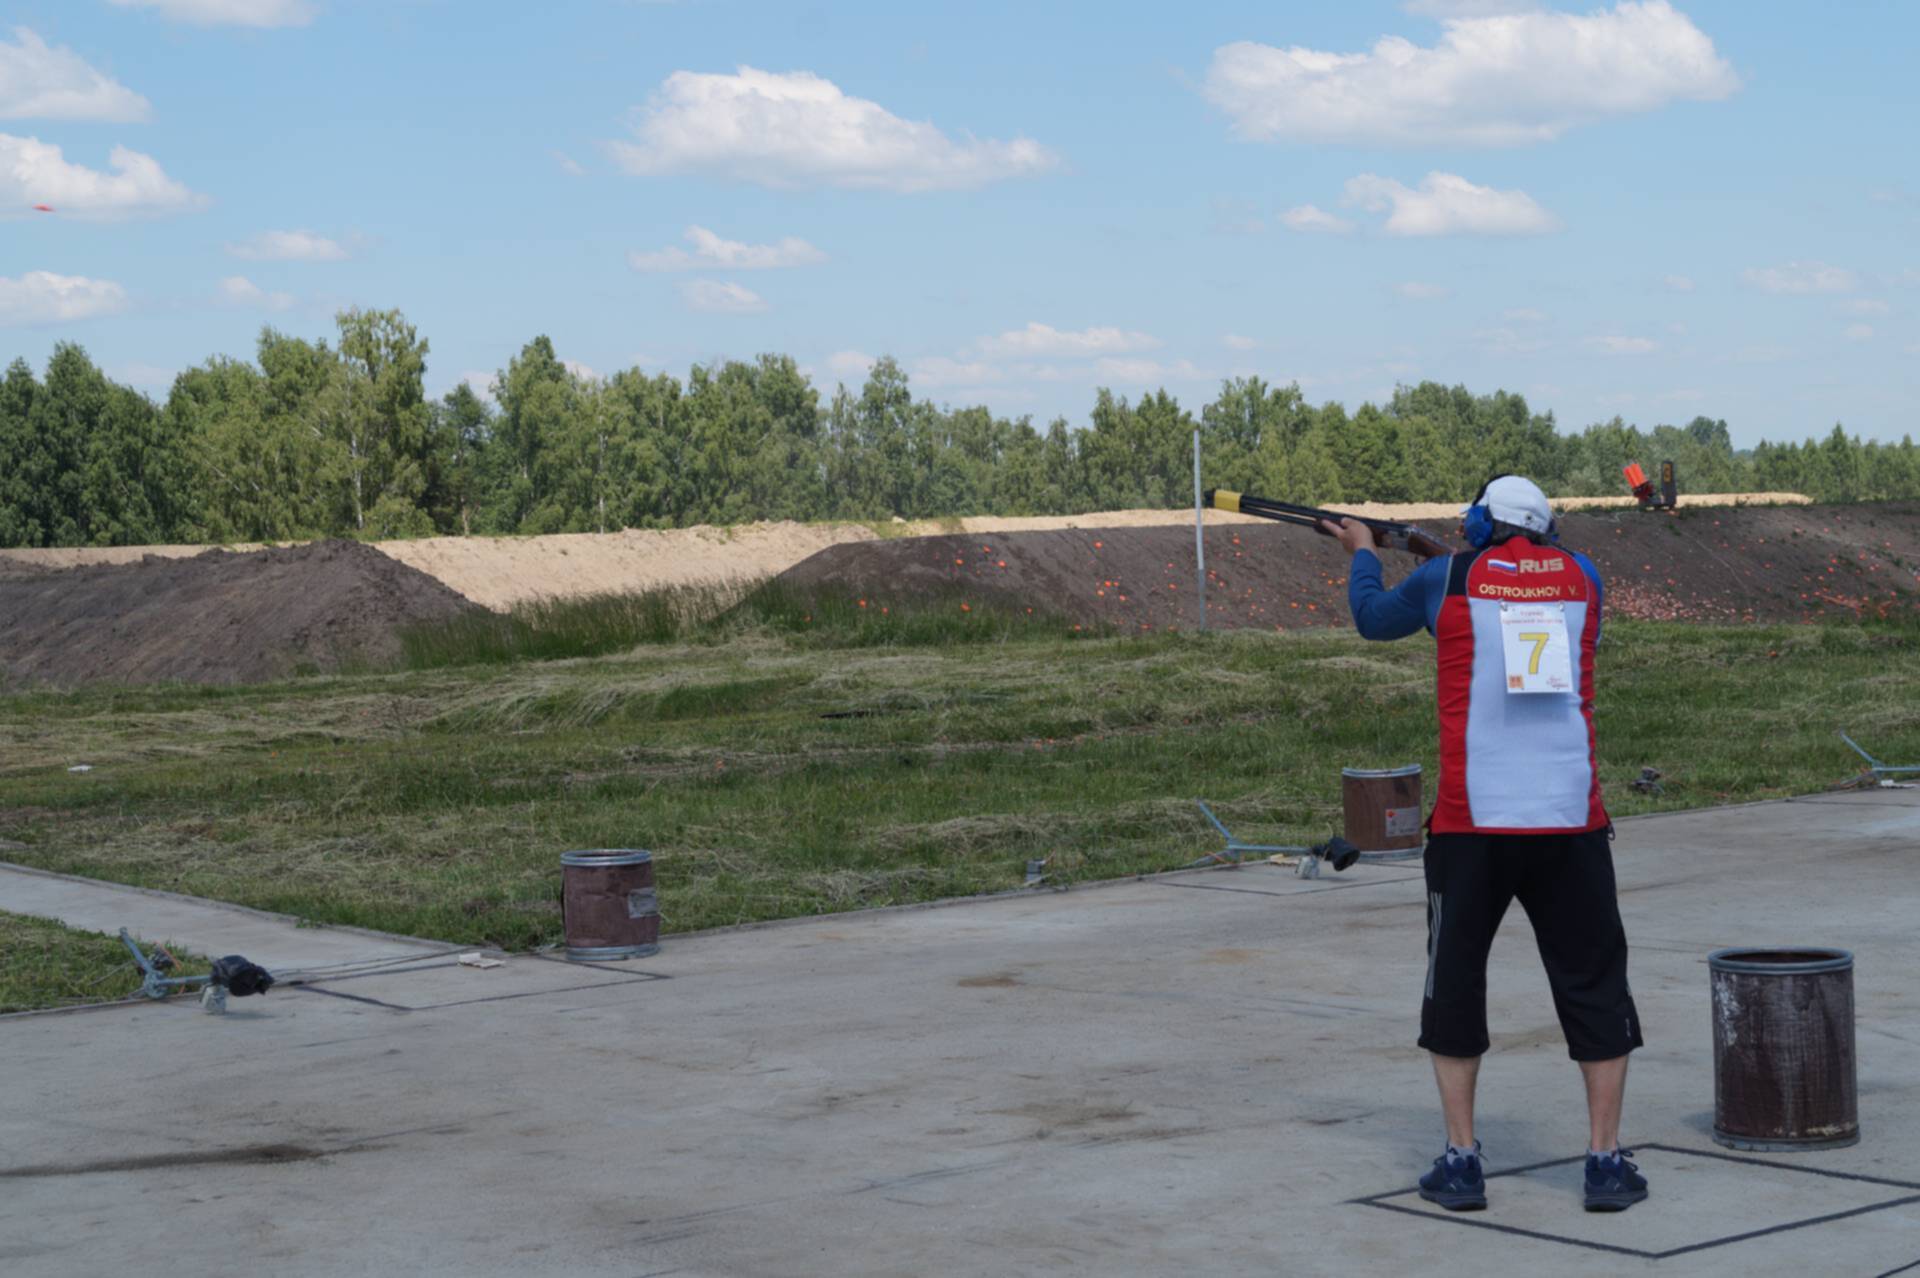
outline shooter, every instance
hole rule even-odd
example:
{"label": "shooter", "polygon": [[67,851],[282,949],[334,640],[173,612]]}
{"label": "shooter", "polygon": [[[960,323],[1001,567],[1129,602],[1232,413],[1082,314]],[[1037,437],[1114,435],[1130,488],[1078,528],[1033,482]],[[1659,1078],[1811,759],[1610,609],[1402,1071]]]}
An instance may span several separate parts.
{"label": "shooter", "polygon": [[1445,1120],[1447,1148],[1420,1182],[1420,1196],[1450,1210],[1484,1209],[1487,1199],[1480,1143],[1474,1136],[1474,1103],[1480,1059],[1487,1049],[1486,968],[1490,945],[1510,902],[1517,897],[1530,919],[1571,1056],[1583,1072],[1590,1127],[1583,1200],[1588,1211],[1621,1211],[1648,1197],[1647,1182],[1618,1141],[1628,1054],[1644,1043],[1627,978],[1628,952],[1609,845],[1613,829],[1602,802],[1595,760],[1593,673],[1604,596],[1599,574],[1587,557],[1558,547],[1556,523],[1545,494],[1528,479],[1507,474],[1490,480],[1461,513],[1469,551],[1431,556],[1391,592],[1382,585],[1378,527],[1349,517],[1320,525],[1351,551],[1350,607],[1361,636],[1391,641],[1425,628],[1437,638],[1440,778],[1424,859],[1428,901],[1428,959],[1419,1044],[1430,1052]]}

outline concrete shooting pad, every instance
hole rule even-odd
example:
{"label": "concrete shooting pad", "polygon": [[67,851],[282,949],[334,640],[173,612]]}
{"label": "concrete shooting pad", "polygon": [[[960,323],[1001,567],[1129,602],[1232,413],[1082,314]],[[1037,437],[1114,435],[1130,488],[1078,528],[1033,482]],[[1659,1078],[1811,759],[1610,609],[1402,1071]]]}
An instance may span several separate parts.
{"label": "concrete shooting pad", "polygon": [[111,934],[125,926],[144,943],[174,946],[212,958],[232,953],[272,955],[266,964],[279,973],[428,959],[456,951],[461,947],[359,929],[305,926],[292,917],[157,890],[136,888],[0,862],[0,910],[59,919],[72,927]]}
{"label": "concrete shooting pad", "polygon": [[[1882,790],[1622,821],[1616,855],[1647,1047],[1633,1061],[1626,1128],[1655,1197],[1623,1215],[1587,1216],[1577,1197],[1585,1112],[1522,912],[1511,911],[1489,974],[1494,1046],[1483,1068],[1480,1126],[1492,1173],[1490,1210],[1458,1217],[1431,1210],[1408,1191],[1442,1138],[1427,1064],[1413,1042],[1424,967],[1424,893],[1417,866],[1362,866],[1311,883],[1266,865],[680,938],[641,961],[584,966],[528,955],[482,971],[441,959],[281,989],[208,1017],[191,1000],[0,1020],[0,1269],[13,1278],[155,1268],[207,1275],[483,1275],[1374,1274],[1446,1270],[1482,1274],[1886,1275],[1920,1263],[1920,1013],[1913,903],[1920,872],[1920,790]],[[1832,945],[1855,951],[1861,1144],[1819,1153],[1740,1154],[1714,1145],[1707,952],[1726,945]]]}

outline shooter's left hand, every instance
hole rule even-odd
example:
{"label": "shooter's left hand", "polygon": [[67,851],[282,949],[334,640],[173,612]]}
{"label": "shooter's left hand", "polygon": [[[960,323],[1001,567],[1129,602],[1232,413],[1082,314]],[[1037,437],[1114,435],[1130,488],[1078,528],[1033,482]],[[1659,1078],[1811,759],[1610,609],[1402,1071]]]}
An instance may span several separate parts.
{"label": "shooter's left hand", "polygon": [[1375,542],[1372,529],[1365,524],[1351,518],[1345,518],[1337,525],[1329,520],[1320,520],[1320,527],[1329,534],[1337,538],[1349,553],[1355,553],[1363,549],[1373,549]]}

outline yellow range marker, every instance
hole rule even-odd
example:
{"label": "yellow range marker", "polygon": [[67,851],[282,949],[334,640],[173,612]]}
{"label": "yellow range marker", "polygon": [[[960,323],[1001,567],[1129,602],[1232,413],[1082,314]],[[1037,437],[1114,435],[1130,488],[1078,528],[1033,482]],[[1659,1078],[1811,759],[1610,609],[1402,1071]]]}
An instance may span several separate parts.
{"label": "yellow range marker", "polygon": [[1213,501],[1214,508],[1235,513],[1240,511],[1241,499],[1242,495],[1238,492],[1222,490],[1215,490]]}

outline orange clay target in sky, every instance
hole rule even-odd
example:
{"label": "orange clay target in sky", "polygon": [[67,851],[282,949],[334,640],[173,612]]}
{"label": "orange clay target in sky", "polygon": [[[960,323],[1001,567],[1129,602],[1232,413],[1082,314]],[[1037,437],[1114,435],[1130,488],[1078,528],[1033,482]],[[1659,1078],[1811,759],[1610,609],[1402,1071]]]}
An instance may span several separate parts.
{"label": "orange clay target in sky", "polygon": [[36,211],[47,213],[52,213],[56,210],[50,204],[40,203],[36,203],[31,207]]}

